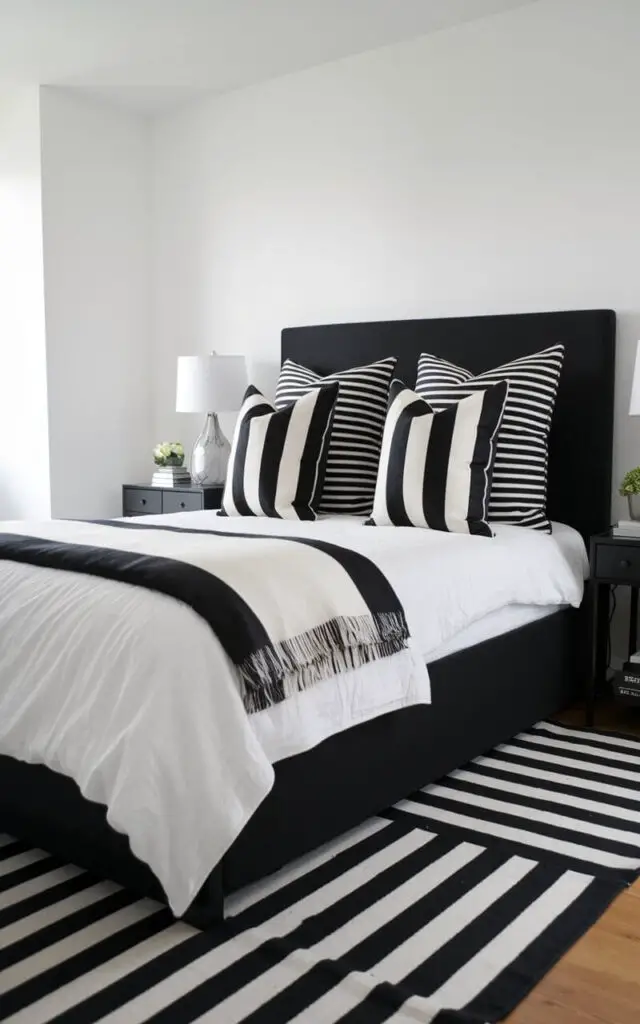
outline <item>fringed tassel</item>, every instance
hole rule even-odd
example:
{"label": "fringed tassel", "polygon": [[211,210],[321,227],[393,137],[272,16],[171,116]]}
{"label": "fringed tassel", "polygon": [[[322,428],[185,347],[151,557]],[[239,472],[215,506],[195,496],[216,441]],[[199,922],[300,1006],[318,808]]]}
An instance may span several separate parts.
{"label": "fringed tassel", "polygon": [[406,649],[410,637],[403,610],[394,612],[382,612],[367,616],[344,616],[333,619],[297,636],[256,651],[238,666],[241,679],[241,693],[246,710],[250,713],[265,709],[305,689],[322,680]]}

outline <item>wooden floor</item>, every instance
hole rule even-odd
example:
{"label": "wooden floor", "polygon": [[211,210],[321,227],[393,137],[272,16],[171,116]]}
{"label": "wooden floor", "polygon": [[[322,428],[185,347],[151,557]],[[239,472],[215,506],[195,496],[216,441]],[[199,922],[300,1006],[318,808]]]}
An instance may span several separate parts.
{"label": "wooden floor", "polygon": [[[584,935],[508,1018],[508,1024],[621,1024],[640,1024],[640,879],[632,887],[619,896],[591,930]],[[630,711],[607,705],[598,710],[597,727],[640,736],[640,711]],[[558,718],[566,724],[584,726],[581,709],[573,709]]]}

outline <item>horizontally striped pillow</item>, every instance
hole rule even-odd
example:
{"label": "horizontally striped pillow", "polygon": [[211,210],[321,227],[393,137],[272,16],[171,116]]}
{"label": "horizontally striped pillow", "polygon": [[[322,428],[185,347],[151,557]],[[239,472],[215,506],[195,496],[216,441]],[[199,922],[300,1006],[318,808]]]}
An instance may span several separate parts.
{"label": "horizontally striped pillow", "polygon": [[251,386],[246,391],[234,432],[220,514],[230,516],[257,516],[299,520],[314,520],[323,482],[332,418],[340,385],[336,383],[316,389],[278,412],[255,387]]}
{"label": "horizontally striped pillow", "polygon": [[391,386],[372,516],[367,525],[413,526],[448,532],[472,534],[491,537],[492,532],[486,521],[487,506],[497,431],[502,417],[508,390],[506,382],[476,393],[443,411],[435,413],[426,402],[400,381],[394,380]]}
{"label": "horizontally striped pillow", "polygon": [[340,388],[334,411],[324,485],[320,500],[319,513],[369,515],[372,508],[390,385],[396,361],[393,356],[371,364],[334,373],[324,377],[290,360],[286,360],[282,366],[275,397],[276,408],[281,409],[289,402],[330,382],[339,382]]}
{"label": "horizontally striped pillow", "polygon": [[514,360],[497,368],[475,376],[468,371],[433,355],[423,354],[419,358],[416,391],[436,409],[444,409],[473,393],[499,381],[509,381],[509,392],[497,440],[495,460],[488,515],[488,522],[513,524],[550,532],[551,528],[546,511],[547,489],[548,440],[565,350],[562,345],[554,345],[546,350]]}

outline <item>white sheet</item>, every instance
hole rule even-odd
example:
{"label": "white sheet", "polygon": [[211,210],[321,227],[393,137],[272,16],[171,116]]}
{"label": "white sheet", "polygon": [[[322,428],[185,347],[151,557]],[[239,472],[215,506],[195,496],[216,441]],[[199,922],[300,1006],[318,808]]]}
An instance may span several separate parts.
{"label": "white sheet", "polygon": [[508,605],[482,618],[452,637],[434,651],[430,652],[427,663],[428,666],[441,659],[491,639],[548,616],[567,605]]}
{"label": "white sheet", "polygon": [[[356,549],[372,558],[387,575],[403,603],[414,639],[412,650],[340,677],[335,694],[325,685],[260,714],[247,717],[234,684],[233,668],[212,631],[192,610],[164,596],[110,581],[0,561],[0,752],[50,767],[76,779],[85,797],[107,804],[109,823],[129,836],[133,851],[159,876],[175,914],[182,914],[206,878],[274,783],[271,761],[307,749],[329,733],[396,707],[429,699],[428,679],[422,658],[469,625],[506,604],[551,605],[580,603],[583,582],[555,538],[508,526],[500,529],[495,540],[439,534],[407,528],[369,528],[343,519],[303,525],[270,520],[222,520],[209,511],[161,517],[160,523],[270,534],[320,536]],[[28,533],[28,525],[13,523],[0,528]]]}

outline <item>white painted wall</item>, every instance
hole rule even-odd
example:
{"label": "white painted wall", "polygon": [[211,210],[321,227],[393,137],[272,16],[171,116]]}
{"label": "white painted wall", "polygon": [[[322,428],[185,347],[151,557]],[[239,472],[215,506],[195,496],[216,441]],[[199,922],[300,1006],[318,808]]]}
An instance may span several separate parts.
{"label": "white painted wall", "polygon": [[37,87],[14,89],[2,87],[0,91],[0,520],[26,517],[47,518],[50,512],[49,489],[49,462],[43,276],[40,158],[39,99]]}
{"label": "white painted wall", "polygon": [[149,127],[142,117],[53,88],[43,88],[41,96],[43,219],[52,513],[54,517],[97,517],[121,514],[121,483],[149,480],[152,471],[151,360],[149,322]]}
{"label": "white painted wall", "polygon": [[210,349],[250,353],[258,363],[257,383],[273,381],[282,326],[334,321],[612,306],[619,314],[615,474],[640,461],[640,423],[627,417],[634,342],[640,333],[640,134],[638,130],[640,5],[636,0],[541,0],[516,10],[201,103],[156,122],[154,130],[154,329],[158,367],[155,407],[155,435],[190,438],[195,427],[174,413],[175,356]]}

